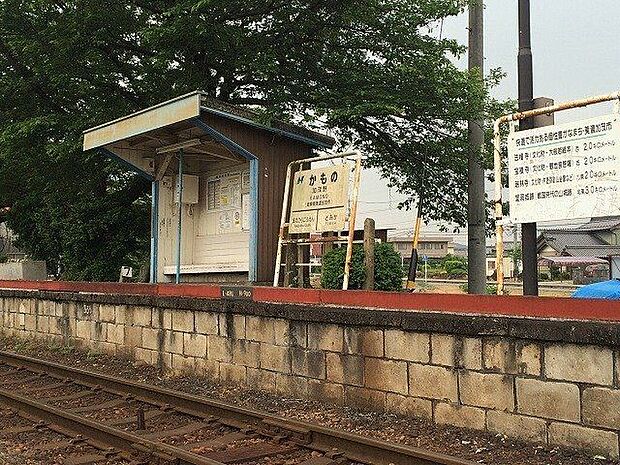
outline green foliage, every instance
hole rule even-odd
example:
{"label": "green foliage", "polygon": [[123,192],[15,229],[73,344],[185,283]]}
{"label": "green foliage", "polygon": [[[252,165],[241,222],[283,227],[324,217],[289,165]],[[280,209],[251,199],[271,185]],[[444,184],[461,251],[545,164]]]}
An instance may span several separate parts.
{"label": "green foliage", "polygon": [[457,260],[449,260],[444,263],[444,267],[446,272],[450,278],[461,277],[467,274],[467,265],[463,261]]}
{"label": "green foliage", "polygon": [[[396,291],[402,289],[404,273],[401,264],[401,256],[390,243],[377,243],[374,250],[375,260],[375,290]],[[346,247],[332,249],[323,256],[322,263],[321,286],[327,289],[342,289],[346,251]],[[363,289],[366,273],[364,265],[364,249],[356,244],[353,249],[349,289]]]}
{"label": "green foliage", "polygon": [[549,274],[544,272],[540,272],[542,273],[539,273],[539,280],[542,281],[548,281],[549,279]]}
{"label": "green foliage", "polygon": [[394,248],[393,244],[389,243],[377,243],[374,248],[375,268],[374,279],[375,277],[375,289],[386,291],[397,291],[402,289],[404,273],[401,264],[401,256]]}
{"label": "green foliage", "polygon": [[[346,257],[346,247],[334,248],[323,255],[322,260],[321,287],[327,289],[342,289],[344,274],[344,268]],[[364,252],[362,246],[356,245],[353,248],[351,267],[349,279],[349,289],[362,289],[366,275],[364,267]]]}
{"label": "green foliage", "polygon": [[450,254],[448,254],[440,260],[441,265],[445,268],[447,269],[446,267],[446,263],[449,262],[457,262],[461,264],[466,268],[467,266],[467,259],[466,257],[458,256]]}
{"label": "green foliage", "polygon": [[467,157],[466,119],[501,113],[503,104],[488,98],[488,88],[501,77],[495,70],[485,81],[479,73],[460,70],[453,59],[464,54],[464,47],[440,36],[440,21],[464,10],[466,0],[366,0],[275,2],[252,0],[168,0],[113,2],[6,0],[0,3],[0,207],[11,206],[7,221],[19,237],[19,246],[36,259],[46,259],[51,270],[61,268],[63,277],[73,279],[116,279],[121,264],[137,266],[148,253],[148,184],[100,155],[81,151],[81,133],[85,129],[197,88],[230,103],[251,104],[263,112],[265,124],[275,117],[294,117],[307,122],[320,120],[337,134],[344,146],[355,145],[368,154],[368,164],[377,167],[397,190],[413,198],[423,188],[429,207],[425,218],[464,224]]}

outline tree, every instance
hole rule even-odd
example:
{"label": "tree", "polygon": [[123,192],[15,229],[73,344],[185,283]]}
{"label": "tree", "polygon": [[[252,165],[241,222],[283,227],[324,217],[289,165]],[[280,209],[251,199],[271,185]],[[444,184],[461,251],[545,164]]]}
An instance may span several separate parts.
{"label": "tree", "polygon": [[370,166],[375,166],[401,191],[413,195],[423,190],[428,200],[428,218],[464,224],[467,156],[466,119],[490,110],[486,87],[480,78],[458,69],[451,60],[465,51],[455,41],[441,38],[438,30],[443,18],[463,11],[466,0],[266,0],[168,0],[112,2],[75,0],[5,0],[0,3],[0,207],[11,206],[7,221],[20,237],[20,246],[37,258],[46,259],[54,270],[58,264],[68,279],[116,279],[119,265],[142,259],[148,252],[148,188],[146,182],[97,154],[85,154],[80,151],[81,130],[191,90],[200,89],[219,99],[262,109],[266,123],[273,117],[298,119],[335,130],[344,146],[353,144],[365,150]]}

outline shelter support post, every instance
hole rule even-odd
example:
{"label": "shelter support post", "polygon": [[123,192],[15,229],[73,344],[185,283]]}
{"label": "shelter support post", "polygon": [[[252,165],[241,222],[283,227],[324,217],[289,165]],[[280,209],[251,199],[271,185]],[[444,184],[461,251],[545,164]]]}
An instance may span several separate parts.
{"label": "shelter support post", "polygon": [[497,294],[502,296],[504,287],[503,252],[503,208],[502,187],[503,189],[502,175],[501,132],[500,134],[501,125],[513,121],[520,121],[525,119],[566,110],[583,107],[604,102],[612,101],[620,99],[620,92],[612,93],[578,100],[574,100],[521,112],[514,113],[502,116],[494,122],[494,196],[496,231],[496,263],[497,285]]}
{"label": "shelter support post", "polygon": [[183,149],[179,149],[178,179],[177,181],[178,185],[178,200],[179,204],[178,209],[177,236],[176,266],[176,277],[175,281],[178,285],[180,282],[181,255],[182,231],[183,195]]}
{"label": "shelter support post", "polygon": [[158,268],[158,235],[159,213],[159,185],[157,180],[153,180],[151,188],[152,201],[151,212],[151,243],[150,266],[150,283],[157,283]]}

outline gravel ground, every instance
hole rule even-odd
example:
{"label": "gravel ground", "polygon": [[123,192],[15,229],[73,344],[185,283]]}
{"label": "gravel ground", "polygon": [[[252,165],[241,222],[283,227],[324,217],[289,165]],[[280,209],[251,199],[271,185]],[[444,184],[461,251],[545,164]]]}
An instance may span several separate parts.
{"label": "gravel ground", "polygon": [[[0,337],[0,349],[7,350],[97,372],[120,376],[136,381],[179,390],[278,415],[393,442],[410,445],[467,459],[483,464],[506,465],[620,465],[620,461],[611,460],[566,449],[523,443],[503,436],[451,427],[434,425],[427,421],[388,414],[361,412],[354,409],[305,400],[286,398],[238,387],[224,386],[203,378],[189,377],[172,377],[154,367],[124,359],[82,351],[72,347],[44,346],[40,343]],[[0,447],[0,464],[13,462]]]}

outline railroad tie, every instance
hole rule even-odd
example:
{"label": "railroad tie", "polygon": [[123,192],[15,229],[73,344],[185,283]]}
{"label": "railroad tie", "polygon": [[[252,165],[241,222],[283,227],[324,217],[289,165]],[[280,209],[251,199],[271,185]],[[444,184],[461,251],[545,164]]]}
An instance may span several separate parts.
{"label": "railroad tie", "polygon": [[[119,418],[105,421],[104,423],[110,426],[118,426],[127,424],[137,422],[137,415],[133,415],[127,417]],[[156,418],[162,415],[166,414],[166,412],[158,409],[152,409],[154,410],[149,410],[144,413],[144,420],[150,420]]]}
{"label": "railroad tie", "polygon": [[254,444],[236,449],[231,448],[221,451],[217,451],[203,454],[209,458],[224,463],[234,463],[255,460],[275,455],[290,453],[298,450],[297,446],[284,445],[265,442],[265,443]]}
{"label": "railroad tie", "polygon": [[89,465],[104,462],[109,460],[109,458],[103,455],[97,454],[88,454],[69,458],[64,462],[67,465]]}
{"label": "railroad tie", "polygon": [[100,410],[116,407],[126,403],[125,399],[114,399],[109,401],[98,404],[81,407],[74,408],[66,410],[72,413],[82,413]]}
{"label": "railroad tie", "polygon": [[247,438],[247,435],[241,432],[232,432],[224,435],[220,437],[212,439],[189,444],[180,445],[181,449],[189,450],[221,447],[241,439]]}
{"label": "railroad tie", "polygon": [[154,439],[158,439],[175,436],[180,436],[185,434],[189,434],[199,430],[208,425],[202,422],[194,422],[187,425],[177,428],[150,433],[144,434],[144,438]]}

